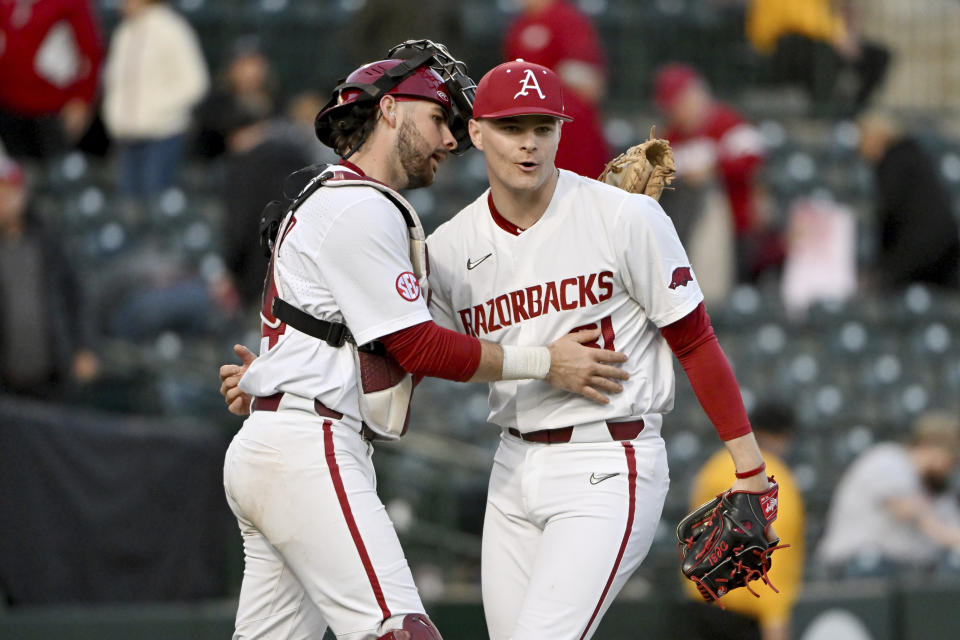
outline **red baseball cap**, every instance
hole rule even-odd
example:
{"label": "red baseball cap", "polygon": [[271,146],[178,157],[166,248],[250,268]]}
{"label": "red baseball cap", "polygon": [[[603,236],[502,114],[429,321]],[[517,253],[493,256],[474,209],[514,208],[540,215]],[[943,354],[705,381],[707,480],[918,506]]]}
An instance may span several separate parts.
{"label": "red baseball cap", "polygon": [[0,182],[10,183],[16,185],[23,185],[25,178],[24,173],[20,165],[11,158],[0,156]]}
{"label": "red baseball cap", "polygon": [[477,87],[473,107],[473,115],[474,119],[487,118],[501,118],[522,115],[549,115],[569,122],[574,119],[564,113],[563,91],[560,77],[547,67],[517,59],[497,66],[484,75]]}
{"label": "red baseball cap", "polygon": [[673,63],[663,67],[658,71],[655,81],[655,100],[659,108],[663,111],[669,111],[674,105],[683,92],[694,83],[704,81],[699,73],[690,66],[678,63]]}

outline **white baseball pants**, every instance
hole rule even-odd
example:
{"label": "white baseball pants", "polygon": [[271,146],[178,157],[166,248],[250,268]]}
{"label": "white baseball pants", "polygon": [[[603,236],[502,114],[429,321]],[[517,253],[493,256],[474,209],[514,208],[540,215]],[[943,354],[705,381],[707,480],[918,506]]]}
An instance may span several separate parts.
{"label": "white baseball pants", "polygon": [[657,433],[644,433],[633,441],[553,444],[530,443],[504,433],[496,454],[490,482],[482,542],[482,597],[491,640],[586,640],[592,636],[605,611],[649,551],[660,517],[669,484],[666,450],[662,438]]}
{"label": "white baseball pants", "polygon": [[371,446],[354,428],[306,410],[285,409],[274,412],[256,411],[247,419],[225,454],[224,483],[229,505],[236,516],[244,541],[245,567],[236,621],[234,639],[321,639],[328,625],[340,640],[366,640],[380,636],[383,620],[424,610],[394,528],[377,493]]}

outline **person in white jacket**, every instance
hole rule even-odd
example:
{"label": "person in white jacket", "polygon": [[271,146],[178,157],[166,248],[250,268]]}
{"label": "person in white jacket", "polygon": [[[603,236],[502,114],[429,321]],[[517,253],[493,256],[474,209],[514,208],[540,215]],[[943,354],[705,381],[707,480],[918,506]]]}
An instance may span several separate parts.
{"label": "person in white jacket", "polygon": [[122,0],[123,18],[112,35],[105,68],[103,115],[106,126],[118,149],[119,187],[123,196],[139,200],[150,199],[174,183],[193,109],[210,88],[208,72],[196,34],[187,21],[168,6],[164,0]]}

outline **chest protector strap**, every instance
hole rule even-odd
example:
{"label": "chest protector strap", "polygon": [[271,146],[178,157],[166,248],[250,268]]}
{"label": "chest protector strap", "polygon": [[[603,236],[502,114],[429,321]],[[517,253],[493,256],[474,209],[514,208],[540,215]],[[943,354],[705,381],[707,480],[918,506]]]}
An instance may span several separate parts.
{"label": "chest protector strap", "polygon": [[[336,348],[348,345],[353,353],[358,376],[357,383],[361,418],[369,430],[378,437],[386,439],[397,439],[405,433],[409,423],[409,407],[413,389],[413,378],[388,354],[382,343],[375,341],[359,346],[346,324],[316,318],[275,295],[271,308],[273,316],[301,332],[321,340]],[[425,300],[429,294],[427,278],[429,270],[424,231],[415,210],[399,193],[378,182],[345,173],[331,171],[332,167],[327,167],[307,185],[289,208],[275,207],[271,219],[269,205],[261,224],[261,242],[273,252],[276,238],[281,236],[291,216],[307,198],[321,187],[339,187],[362,186],[377,189],[397,207],[407,226],[413,272],[419,283]]]}
{"label": "chest protector strap", "polygon": [[419,282],[424,299],[428,301],[429,289],[427,278],[429,274],[429,264],[427,254],[424,230],[416,212],[410,204],[397,192],[381,183],[367,179],[356,177],[339,176],[326,180],[324,186],[331,187],[339,187],[360,186],[371,187],[378,190],[397,207],[407,226],[410,249],[410,257],[414,274]]}
{"label": "chest protector strap", "polygon": [[[288,216],[294,212],[316,191],[322,187],[366,186],[374,188],[384,194],[399,210],[407,226],[413,272],[418,281],[425,300],[429,301],[429,265],[424,232],[420,220],[412,206],[397,192],[378,182],[333,171],[336,165],[327,165],[302,191],[289,207],[285,208],[278,202],[268,203],[260,222],[260,240],[267,257],[271,256],[281,226],[285,226]],[[277,296],[273,300],[271,310],[275,317],[301,332],[321,340],[336,348],[348,343],[356,344],[352,334],[346,324],[319,319],[304,312]],[[363,352],[385,353],[383,346],[379,341],[357,346]]]}

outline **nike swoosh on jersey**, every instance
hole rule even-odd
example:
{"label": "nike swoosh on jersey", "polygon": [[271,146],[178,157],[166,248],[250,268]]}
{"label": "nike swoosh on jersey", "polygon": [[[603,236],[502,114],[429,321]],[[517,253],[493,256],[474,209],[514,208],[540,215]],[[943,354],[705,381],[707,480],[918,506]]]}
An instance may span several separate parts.
{"label": "nike swoosh on jersey", "polygon": [[468,258],[467,263],[467,269],[471,270],[475,268],[480,264],[493,255],[491,252],[481,258],[476,260],[472,260]]}
{"label": "nike swoosh on jersey", "polygon": [[602,474],[592,473],[589,480],[591,484],[595,485],[599,483],[612,477],[620,475],[620,472],[610,473]]}

